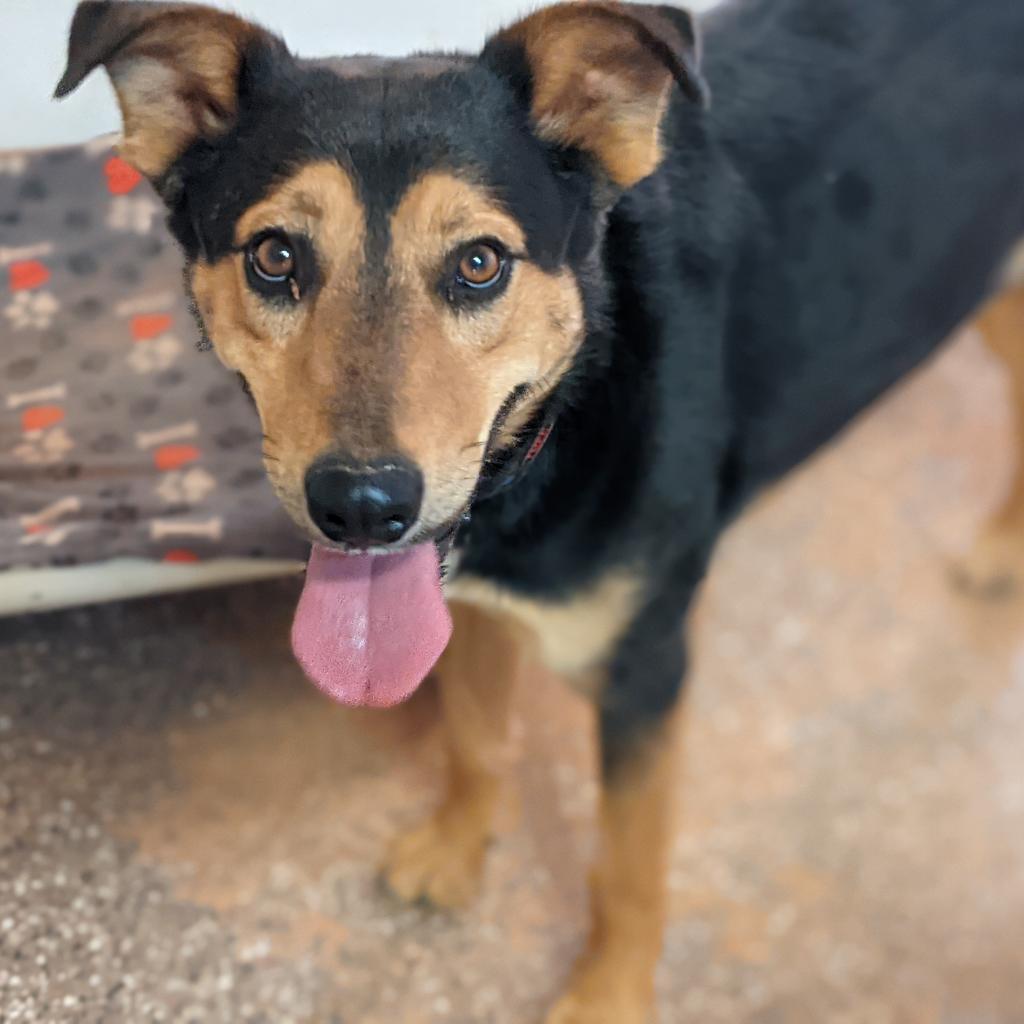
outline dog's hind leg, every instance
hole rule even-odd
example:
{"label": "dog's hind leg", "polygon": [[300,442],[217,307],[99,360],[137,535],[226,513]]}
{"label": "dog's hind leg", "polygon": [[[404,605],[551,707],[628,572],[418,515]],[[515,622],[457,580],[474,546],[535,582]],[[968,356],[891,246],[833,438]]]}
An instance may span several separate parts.
{"label": "dog's hind leg", "polygon": [[384,878],[393,892],[405,901],[425,900],[441,908],[459,908],[472,901],[478,890],[500,790],[511,698],[520,660],[519,643],[507,624],[469,606],[452,604],[455,627],[451,641],[438,666],[437,673],[448,759],[447,791],[440,807],[428,821],[401,837],[393,845],[384,868]]}
{"label": "dog's hind leg", "polygon": [[1024,587],[1024,282],[1019,282],[996,297],[982,312],[977,324],[990,348],[1002,360],[1009,372],[1014,421],[1014,471],[1009,493],[998,511],[982,530],[970,554],[954,569],[954,579],[965,591],[979,596],[994,598],[1004,597]]}
{"label": "dog's hind leg", "polygon": [[603,793],[600,806],[600,846],[591,878],[592,924],[588,947],[578,963],[567,991],[547,1019],[547,1024],[647,1024],[654,1005],[654,977],[660,955],[665,922],[666,880],[672,833],[672,814],[680,714],[678,697],[684,670],[681,626],[659,643],[638,631],[613,665],[601,701],[600,726]]}

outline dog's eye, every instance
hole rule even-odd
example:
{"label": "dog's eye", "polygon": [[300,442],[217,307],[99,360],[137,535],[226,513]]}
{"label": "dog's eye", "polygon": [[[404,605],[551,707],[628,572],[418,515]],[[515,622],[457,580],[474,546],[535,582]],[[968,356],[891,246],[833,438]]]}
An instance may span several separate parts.
{"label": "dog's eye", "polygon": [[470,305],[495,298],[501,293],[508,278],[512,260],[505,248],[497,241],[481,240],[466,245],[454,253],[443,291],[449,302],[456,307]]}
{"label": "dog's eye", "polygon": [[464,250],[458,265],[458,274],[463,283],[473,288],[487,288],[493,286],[501,276],[504,266],[504,258],[492,245],[484,243],[476,243]]}
{"label": "dog's eye", "polygon": [[253,262],[256,272],[267,281],[279,282],[293,275],[295,268],[295,259],[291,242],[284,236],[272,235],[263,239],[253,251]]}
{"label": "dog's eye", "polygon": [[247,277],[252,287],[260,293],[268,297],[289,296],[296,300],[300,297],[298,283],[300,270],[298,247],[288,235],[280,231],[270,231],[257,236],[248,244],[246,256]]}

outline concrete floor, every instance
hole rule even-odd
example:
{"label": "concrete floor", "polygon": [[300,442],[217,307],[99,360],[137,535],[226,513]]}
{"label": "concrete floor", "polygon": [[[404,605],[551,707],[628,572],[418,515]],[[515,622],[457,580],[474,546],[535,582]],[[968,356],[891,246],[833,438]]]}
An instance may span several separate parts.
{"label": "concrete floor", "polygon": [[[435,797],[438,757],[429,692],[397,715],[350,714],[328,705],[298,676],[284,642],[297,587],[287,582],[0,622],[0,1018],[5,1022],[321,1022],[333,1024],[536,1024],[584,936],[582,868],[592,843],[593,767],[585,707],[539,674],[525,683],[510,766],[513,784],[480,904],[460,918],[396,906],[375,884],[374,867],[389,836],[421,815]],[[1024,1021],[1024,604],[971,602],[947,586],[948,567],[1004,486],[1009,460],[1003,381],[975,338],[966,338],[856,428],[838,446],[765,499],[725,540],[700,609],[667,945],[659,983],[662,1024],[1011,1024]]]}

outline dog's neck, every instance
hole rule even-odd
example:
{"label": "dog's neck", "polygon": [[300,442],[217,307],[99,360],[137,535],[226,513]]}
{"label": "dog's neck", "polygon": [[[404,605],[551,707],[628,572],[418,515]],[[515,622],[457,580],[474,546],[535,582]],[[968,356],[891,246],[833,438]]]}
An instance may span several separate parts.
{"label": "dog's neck", "polygon": [[[610,251],[621,247],[629,228],[615,211],[608,217],[607,232],[581,277],[588,329],[572,364],[523,436],[527,452],[544,426],[551,426],[550,433],[528,464],[520,464],[507,485],[484,493],[473,506],[471,520],[459,536],[460,571],[497,578],[511,587],[528,587],[536,571],[554,572],[548,559],[565,556],[567,540],[579,551],[580,573],[596,559],[586,557],[585,549],[597,539],[615,535],[614,521],[629,505],[629,498],[644,470],[645,453],[640,442],[653,409],[651,369],[656,331],[635,339],[622,331],[622,321],[636,322],[636,295],[605,271]],[[575,573],[571,568],[560,577],[570,583]]]}

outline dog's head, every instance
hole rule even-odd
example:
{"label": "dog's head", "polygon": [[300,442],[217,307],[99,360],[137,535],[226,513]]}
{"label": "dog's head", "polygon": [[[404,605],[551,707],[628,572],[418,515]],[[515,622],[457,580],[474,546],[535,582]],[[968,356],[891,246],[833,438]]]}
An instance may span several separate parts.
{"label": "dog's head", "polygon": [[100,63],[111,76],[124,118],[122,155],[149,177],[170,208],[170,224],[187,256],[187,276],[203,327],[223,362],[243,376],[263,420],[268,473],[289,513],[317,542],[360,549],[400,548],[441,535],[468,505],[488,454],[513,442],[572,363],[586,331],[582,280],[595,261],[605,211],[620,193],[651,173],[661,160],[660,126],[674,82],[692,101],[702,99],[693,26],[687,14],[673,7],[573,2],[547,8],[491,38],[480,56],[306,61],[293,57],[279,39],[234,15],[192,4],[86,1],[78,7],[71,31],[69,65],[57,93],[64,96]]}

